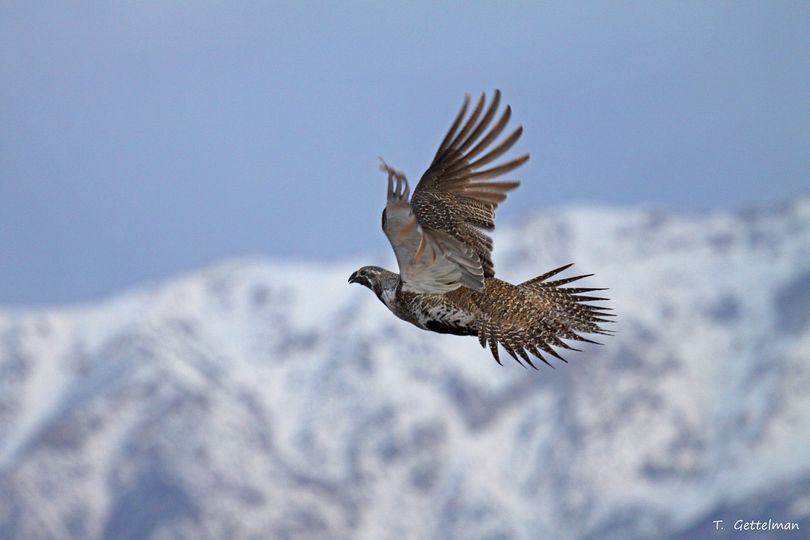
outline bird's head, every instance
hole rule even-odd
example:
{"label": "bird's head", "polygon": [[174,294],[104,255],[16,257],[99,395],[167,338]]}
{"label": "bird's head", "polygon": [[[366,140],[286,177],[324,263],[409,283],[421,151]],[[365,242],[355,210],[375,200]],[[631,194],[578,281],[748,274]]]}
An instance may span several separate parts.
{"label": "bird's head", "polygon": [[384,289],[396,287],[398,280],[397,274],[376,266],[365,266],[352,273],[348,280],[349,283],[358,283],[365,286],[374,292],[379,298]]}

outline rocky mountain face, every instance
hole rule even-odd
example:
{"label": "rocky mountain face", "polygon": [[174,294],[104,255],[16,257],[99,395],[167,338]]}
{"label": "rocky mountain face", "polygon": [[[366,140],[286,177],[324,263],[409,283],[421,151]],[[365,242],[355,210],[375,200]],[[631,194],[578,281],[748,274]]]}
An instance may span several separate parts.
{"label": "rocky mountain face", "polygon": [[[688,216],[583,207],[527,220],[496,232],[495,262],[501,277],[519,282],[571,261],[591,286],[606,286],[617,314],[616,335],[537,372],[510,361],[499,367],[475,339],[426,333],[395,318],[365,289],[345,283],[351,271],[370,260],[327,266],[305,266],[262,260],[232,260],[156,286],[144,287],[91,306],[0,312],[0,539],[494,539],[803,538],[810,533],[810,200],[799,200],[782,207],[741,213]],[[801,531],[734,531],[735,520],[796,521]]]}

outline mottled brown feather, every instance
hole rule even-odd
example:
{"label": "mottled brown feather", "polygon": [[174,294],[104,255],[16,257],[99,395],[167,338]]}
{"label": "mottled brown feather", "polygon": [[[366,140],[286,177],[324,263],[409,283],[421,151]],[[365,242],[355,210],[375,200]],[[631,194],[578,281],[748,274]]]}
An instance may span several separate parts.
{"label": "mottled brown feather", "polygon": [[[600,323],[613,322],[603,317],[613,315],[603,313],[604,309],[586,302],[607,300],[602,298],[594,299],[577,294],[583,289],[560,286],[582,277],[547,281],[571,265],[550,271],[543,275],[518,285],[514,285],[496,278],[486,278],[484,288],[480,291],[464,287],[439,295],[420,295],[398,294],[402,313],[413,314],[428,312],[442,306],[449,311],[458,310],[475,316],[474,328],[459,329],[459,333],[476,333],[483,348],[488,346],[495,360],[501,363],[498,353],[498,344],[519,363],[525,362],[536,369],[536,365],[530,359],[529,354],[550,365],[543,353],[560,360],[566,361],[553,347],[578,351],[563,340],[598,343],[582,334],[612,335],[611,331],[601,328]],[[412,317],[411,322],[417,322],[419,317]]]}
{"label": "mottled brown feather", "polygon": [[508,106],[494,127],[490,128],[500,102],[500,91],[496,90],[493,100],[484,113],[486,98],[483,93],[468,118],[469,96],[465,98],[464,104],[441,143],[433,161],[414,191],[411,204],[415,218],[424,229],[445,232],[473,249],[480,260],[484,278],[495,276],[492,260],[492,241],[482,230],[492,230],[495,225],[495,211],[498,205],[505,200],[508,192],[519,186],[519,181],[488,182],[517,168],[529,159],[528,153],[485,170],[481,168],[504,155],[515,144],[522,134],[522,127],[518,127],[515,131],[477,160],[472,160],[491,146],[505,127],[511,115],[511,110]]}

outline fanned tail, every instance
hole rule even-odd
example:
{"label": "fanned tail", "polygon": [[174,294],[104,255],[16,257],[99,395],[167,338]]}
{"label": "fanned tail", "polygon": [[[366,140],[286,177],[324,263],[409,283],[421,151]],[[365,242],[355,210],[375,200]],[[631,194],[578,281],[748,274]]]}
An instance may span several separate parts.
{"label": "fanned tail", "polygon": [[613,335],[612,331],[603,328],[601,324],[614,322],[611,308],[590,304],[609,300],[604,297],[588,294],[607,289],[599,288],[565,287],[570,283],[592,275],[588,274],[554,280],[550,279],[572,266],[570,263],[508,289],[504,288],[503,293],[516,296],[510,301],[508,312],[494,310],[483,316],[479,323],[478,338],[483,348],[488,345],[497,363],[501,363],[498,352],[499,344],[517,361],[523,365],[522,360],[537,370],[531,359],[532,355],[553,368],[546,355],[567,362],[554,348],[580,351],[562,340],[601,344],[582,335],[586,334]]}

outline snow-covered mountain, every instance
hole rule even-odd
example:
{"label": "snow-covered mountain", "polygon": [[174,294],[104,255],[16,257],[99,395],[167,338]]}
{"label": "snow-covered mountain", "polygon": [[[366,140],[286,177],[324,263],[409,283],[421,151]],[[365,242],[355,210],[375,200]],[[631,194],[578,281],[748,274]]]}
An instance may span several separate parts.
{"label": "snow-covered mountain", "polygon": [[[367,290],[345,283],[351,271],[371,259],[332,266],[304,266],[261,260],[229,261],[160,285],[132,291],[96,305],[0,313],[0,539],[490,539],[803,538],[810,533],[810,198],[775,209],[695,216],[584,208],[531,219],[496,232],[496,265],[505,279],[523,280],[574,260],[580,272],[596,272],[589,285],[608,286],[618,316],[616,337],[568,356],[570,363],[533,371],[510,361],[499,367],[474,339],[425,333],[395,318]],[[797,522],[801,531],[734,531],[737,519]]]}

